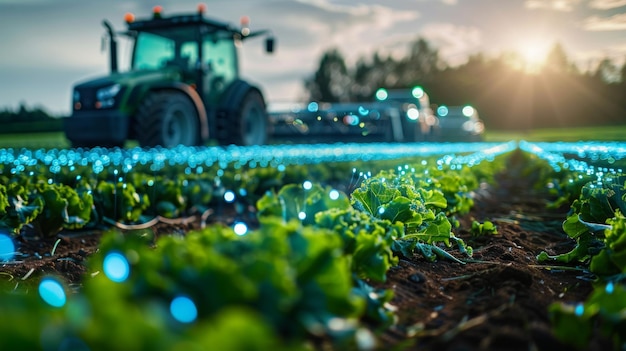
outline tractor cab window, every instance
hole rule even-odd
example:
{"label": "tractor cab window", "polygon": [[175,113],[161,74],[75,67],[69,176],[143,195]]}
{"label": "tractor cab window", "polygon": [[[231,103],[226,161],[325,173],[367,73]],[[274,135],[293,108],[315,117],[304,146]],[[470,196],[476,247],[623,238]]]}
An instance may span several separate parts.
{"label": "tractor cab window", "polygon": [[223,35],[214,34],[206,36],[203,42],[203,51],[204,61],[210,68],[210,88],[213,94],[219,94],[233,81],[238,77],[238,66],[236,48],[232,36]]}
{"label": "tractor cab window", "polygon": [[184,40],[174,37],[167,37],[159,35],[155,33],[141,32],[137,35],[132,67],[137,70],[161,69],[167,67],[176,67],[187,70],[192,69],[194,64],[197,60],[198,56],[197,44],[194,41]]}

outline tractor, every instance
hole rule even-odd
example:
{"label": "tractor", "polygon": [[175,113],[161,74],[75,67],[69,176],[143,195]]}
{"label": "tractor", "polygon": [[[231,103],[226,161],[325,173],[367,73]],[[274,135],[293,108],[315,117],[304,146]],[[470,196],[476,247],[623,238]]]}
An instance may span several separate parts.
{"label": "tractor", "polygon": [[[206,7],[199,4],[197,13],[164,16],[160,6],[155,7],[151,18],[138,20],[128,12],[125,17],[127,32],[116,33],[108,21],[103,21],[109,43],[110,75],[74,85],[72,99],[72,115],[64,120],[64,130],[73,147],[123,146],[127,140],[136,140],[141,147],[166,147],[203,145],[214,139],[220,145],[256,145],[266,143],[269,129],[265,98],[259,88],[241,79],[239,73],[237,48],[243,40],[265,35],[265,52],[274,52],[275,40],[268,30],[250,31],[248,18],[243,16],[240,27],[205,17]],[[117,47],[117,34],[130,38],[133,48],[128,72],[118,71]]]}

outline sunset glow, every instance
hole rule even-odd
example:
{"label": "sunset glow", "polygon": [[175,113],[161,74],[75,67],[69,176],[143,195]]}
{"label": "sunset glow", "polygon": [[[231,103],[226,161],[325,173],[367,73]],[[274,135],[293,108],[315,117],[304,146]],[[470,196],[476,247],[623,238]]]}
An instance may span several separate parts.
{"label": "sunset glow", "polygon": [[544,41],[538,40],[528,40],[523,42],[522,42],[517,50],[523,60],[523,69],[530,73],[537,73],[541,68],[545,62],[548,50],[550,44]]}

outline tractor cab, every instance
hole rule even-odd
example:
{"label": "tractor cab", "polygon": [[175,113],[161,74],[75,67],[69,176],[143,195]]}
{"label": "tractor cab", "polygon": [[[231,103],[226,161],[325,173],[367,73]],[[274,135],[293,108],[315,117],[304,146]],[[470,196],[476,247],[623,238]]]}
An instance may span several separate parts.
{"label": "tractor cab", "polygon": [[[107,21],[102,22],[108,33],[111,74],[107,77],[91,80],[75,86],[73,96],[73,114],[65,123],[66,134],[74,146],[118,145],[129,139],[137,139],[142,146],[153,146],[200,145],[213,137],[223,144],[263,144],[266,138],[265,102],[259,89],[240,79],[237,48],[243,40],[269,33],[265,31],[250,32],[248,18],[243,16],[240,28],[204,16],[206,6],[200,5],[196,13],[164,16],[160,6],[155,7],[151,18],[138,20],[131,14],[126,14],[127,32],[116,33]],[[117,53],[117,33],[125,36],[133,42],[133,48],[128,72],[119,72]],[[266,39],[266,52],[273,52],[274,40],[271,36]],[[248,106],[241,112],[241,105]],[[159,102],[166,99],[169,103]]]}

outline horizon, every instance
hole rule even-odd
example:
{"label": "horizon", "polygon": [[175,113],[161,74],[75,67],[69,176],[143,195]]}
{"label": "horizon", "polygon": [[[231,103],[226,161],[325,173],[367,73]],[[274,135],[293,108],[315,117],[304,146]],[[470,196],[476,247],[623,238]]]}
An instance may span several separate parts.
{"label": "horizon", "polygon": [[[240,52],[241,75],[260,85],[270,102],[301,100],[304,95],[304,80],[315,72],[322,54],[330,48],[338,48],[350,66],[361,57],[369,58],[375,50],[385,55],[400,56],[420,36],[439,52],[441,58],[451,66],[463,64],[472,55],[483,53],[487,58],[515,52],[525,59],[527,65],[540,65],[548,50],[557,43],[563,47],[568,57],[582,72],[593,71],[602,58],[608,58],[620,68],[626,56],[626,44],[623,39],[626,28],[626,0],[517,0],[493,5],[493,0],[392,0],[383,4],[370,0],[355,4],[347,0],[300,0],[236,1],[206,1],[208,17],[237,24],[241,16],[250,15],[252,29],[271,29],[277,40],[277,51],[272,55],[262,54],[262,40],[250,40]],[[102,19],[109,19],[117,30],[124,29],[123,18],[126,12],[132,12],[139,18],[151,16],[153,6],[162,4],[164,15],[195,11],[198,1],[131,1],[108,4],[93,1],[61,0],[53,2],[49,0],[0,0],[0,19],[11,31],[2,31],[0,41],[10,48],[0,59],[0,108],[16,109],[23,103],[27,106],[41,108],[54,115],[69,114],[71,89],[75,83],[108,73],[108,50],[101,51]],[[221,9],[218,15],[211,11],[216,8]],[[124,59],[122,47],[120,61]]]}

